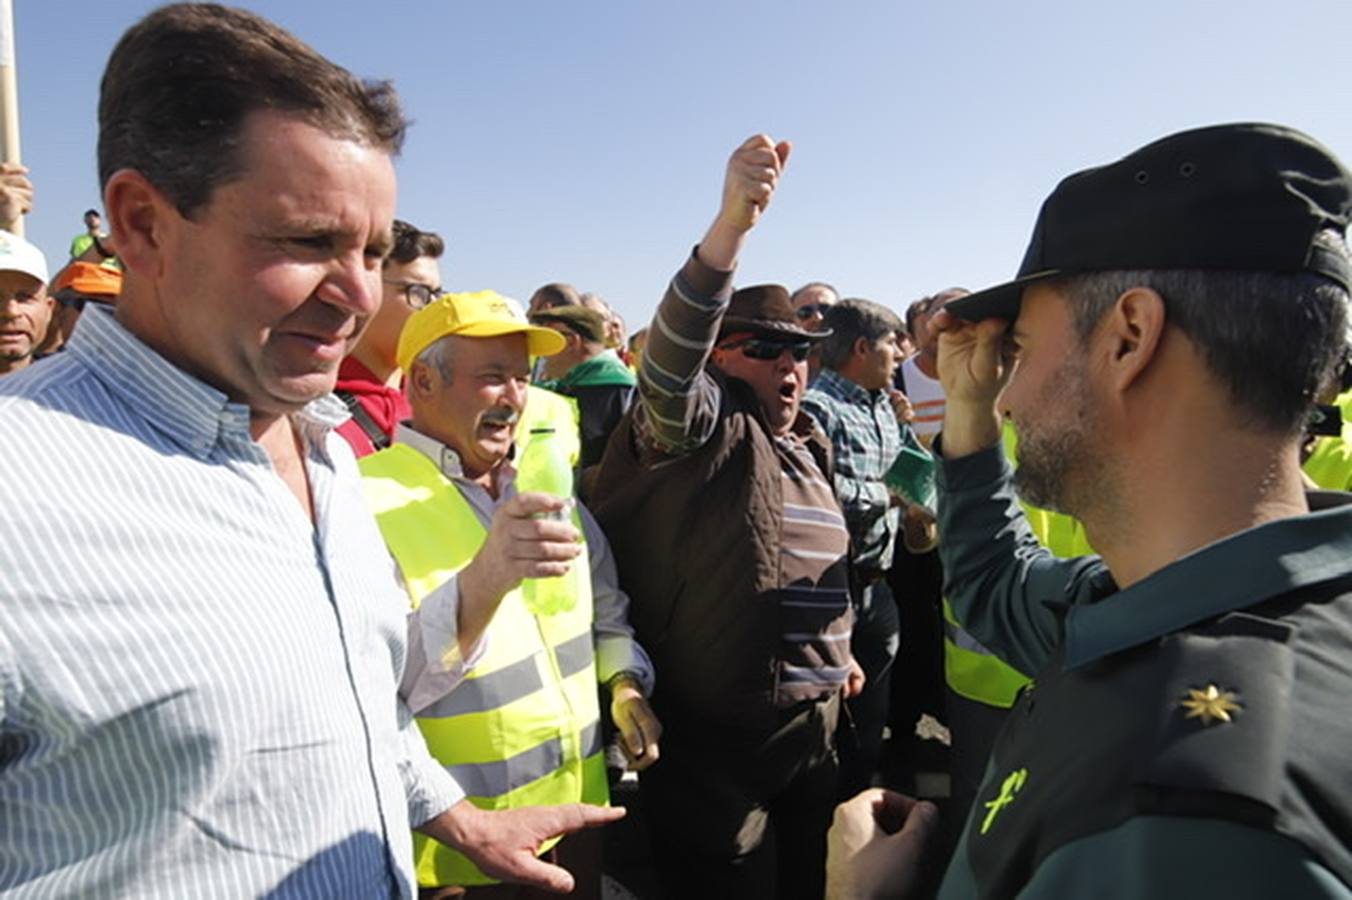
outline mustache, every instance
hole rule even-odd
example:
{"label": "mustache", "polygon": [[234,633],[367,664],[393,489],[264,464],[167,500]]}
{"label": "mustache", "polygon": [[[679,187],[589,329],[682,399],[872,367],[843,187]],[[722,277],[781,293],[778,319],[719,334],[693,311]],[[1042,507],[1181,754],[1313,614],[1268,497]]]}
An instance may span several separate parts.
{"label": "mustache", "polygon": [[483,413],[480,420],[482,425],[495,426],[499,425],[512,426],[516,425],[520,417],[517,411],[507,408],[492,408]]}

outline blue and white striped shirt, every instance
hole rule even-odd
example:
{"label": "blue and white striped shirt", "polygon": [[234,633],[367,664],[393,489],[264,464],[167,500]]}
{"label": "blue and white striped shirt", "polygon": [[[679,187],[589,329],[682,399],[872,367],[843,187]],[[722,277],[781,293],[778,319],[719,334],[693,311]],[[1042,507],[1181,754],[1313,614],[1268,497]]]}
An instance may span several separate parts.
{"label": "blue and white striped shirt", "polygon": [[410,830],[463,796],[430,756],[396,692],[405,654],[407,601],[395,583],[383,542],[362,500],[352,453],[331,429],[345,415],[330,397],[293,416],[304,441],[316,517],[313,525],[249,432],[248,410],[159,357],[99,308],[87,309],[67,352],[0,380],[0,634],[0,890],[35,896],[238,897],[408,897],[413,889]]}

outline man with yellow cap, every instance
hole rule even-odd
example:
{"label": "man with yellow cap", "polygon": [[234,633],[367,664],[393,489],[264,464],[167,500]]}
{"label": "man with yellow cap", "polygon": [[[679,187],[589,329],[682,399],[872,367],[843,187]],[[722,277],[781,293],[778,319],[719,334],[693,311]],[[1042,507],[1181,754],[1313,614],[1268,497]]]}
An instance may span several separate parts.
{"label": "man with yellow cap", "polygon": [[[654,677],[648,656],[635,641],[608,544],[589,513],[569,498],[516,491],[517,431],[528,402],[539,408],[559,398],[529,386],[530,357],[555,355],[565,343],[557,331],[531,325],[516,302],[488,291],[445,296],[411,316],[401,334],[396,357],[406,379],[413,418],[397,427],[392,447],[360,460],[366,495],[419,616],[402,690],[434,754],[482,809],[502,809],[582,800],[604,804],[607,795],[597,684],[611,688],[611,713],[634,769],[655,761],[660,727],[647,703]],[[416,838],[418,879],[425,895],[440,896],[437,888],[495,883],[463,855],[429,838]],[[572,609],[550,615],[532,613],[522,597],[522,580],[566,576],[574,566],[591,576],[569,579],[577,595]],[[557,861],[574,874],[580,896],[600,896],[599,841],[570,837],[557,850]],[[570,406],[560,405],[547,416],[564,430],[575,427]]]}

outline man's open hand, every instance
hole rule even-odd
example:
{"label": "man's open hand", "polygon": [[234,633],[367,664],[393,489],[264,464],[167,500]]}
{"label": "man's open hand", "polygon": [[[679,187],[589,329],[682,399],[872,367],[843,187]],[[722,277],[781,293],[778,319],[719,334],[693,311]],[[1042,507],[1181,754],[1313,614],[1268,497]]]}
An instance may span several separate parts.
{"label": "man's open hand", "polygon": [[468,800],[463,800],[417,829],[429,836],[464,853],[485,873],[499,880],[527,885],[560,893],[568,893],[574,889],[574,879],[568,871],[537,858],[538,849],[548,839],[616,821],[625,815],[623,807],[603,807],[580,803],[489,811],[480,810]]}

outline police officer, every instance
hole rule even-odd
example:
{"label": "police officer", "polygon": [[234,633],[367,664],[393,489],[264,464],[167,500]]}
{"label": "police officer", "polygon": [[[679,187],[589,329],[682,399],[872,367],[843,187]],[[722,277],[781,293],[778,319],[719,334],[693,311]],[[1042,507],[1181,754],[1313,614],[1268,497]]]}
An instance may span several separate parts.
{"label": "police officer", "polygon": [[[948,595],[959,621],[985,645],[1036,678],[1015,705],[999,738],[940,896],[1352,897],[1352,720],[1344,714],[1352,683],[1346,640],[1352,618],[1352,497],[1305,492],[1298,453],[1313,398],[1339,358],[1346,321],[1350,263],[1343,237],[1352,207],[1352,176],[1326,148],[1287,127],[1245,124],[1205,128],[1163,138],[1112,164],[1070,176],[1045,201],[1017,280],[952,303],[943,317],[940,372],[949,399],[942,439],[940,522]],[[1101,556],[1054,560],[1033,538],[1010,487],[1035,504],[1075,515]],[[998,448],[1001,418],[1011,419],[1020,436],[1018,470],[1011,475]]]}

